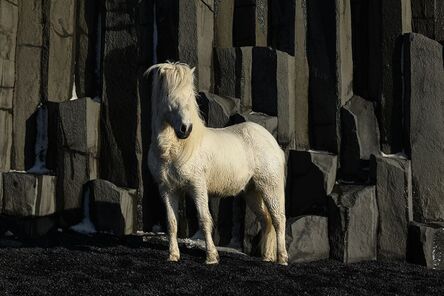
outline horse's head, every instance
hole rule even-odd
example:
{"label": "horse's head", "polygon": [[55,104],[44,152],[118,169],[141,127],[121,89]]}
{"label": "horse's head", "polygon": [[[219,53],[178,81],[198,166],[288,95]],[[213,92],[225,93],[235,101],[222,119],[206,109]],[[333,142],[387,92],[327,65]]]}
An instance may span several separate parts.
{"label": "horse's head", "polygon": [[165,63],[155,65],[148,69],[147,74],[156,69],[158,70],[154,72],[153,79],[153,91],[152,95],[153,105],[153,116],[157,116],[157,118],[160,122],[168,124],[173,128],[176,135],[179,139],[185,139],[189,137],[193,129],[193,123],[198,115],[198,106],[195,98],[194,79],[194,67],[192,70],[187,64],[177,63]]}

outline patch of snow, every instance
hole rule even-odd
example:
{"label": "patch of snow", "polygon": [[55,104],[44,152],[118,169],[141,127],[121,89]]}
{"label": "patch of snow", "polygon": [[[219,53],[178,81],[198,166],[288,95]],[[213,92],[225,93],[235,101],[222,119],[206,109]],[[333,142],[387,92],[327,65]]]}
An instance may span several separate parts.
{"label": "patch of snow", "polygon": [[327,151],[319,150],[314,150],[310,149],[306,151],[310,153],[321,154],[334,155],[336,154]]}
{"label": "patch of snow", "polygon": [[9,230],[5,232],[4,235],[6,237],[12,237],[15,235],[10,231]]}
{"label": "patch of snow", "polygon": [[82,221],[80,223],[70,227],[70,229],[76,232],[83,234],[93,234],[97,232],[94,225],[90,219],[90,194],[89,189],[87,189],[84,196],[84,204],[83,211],[84,217]]}
{"label": "patch of snow", "polygon": [[75,76],[74,74],[73,81],[72,96],[70,100],[70,101],[77,100],[78,98],[76,91]]}
{"label": "patch of snow", "polygon": [[50,171],[46,167],[46,160],[48,144],[48,111],[46,105],[40,105],[37,111],[37,128],[35,148],[35,162],[32,168],[27,171],[28,173],[37,174],[48,174]]}
{"label": "patch of snow", "polygon": [[393,158],[408,159],[408,158],[404,151],[402,152],[401,152],[394,154],[386,154],[382,152],[381,151],[381,156],[387,158]]}

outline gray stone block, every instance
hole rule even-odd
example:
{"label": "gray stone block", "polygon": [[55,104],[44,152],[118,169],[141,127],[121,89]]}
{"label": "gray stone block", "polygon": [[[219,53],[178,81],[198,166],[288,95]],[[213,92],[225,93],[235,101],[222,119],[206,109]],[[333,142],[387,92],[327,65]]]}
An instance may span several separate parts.
{"label": "gray stone block", "polygon": [[5,108],[12,109],[12,98],[7,91],[9,89],[13,89],[15,82],[15,63],[16,41],[18,18],[18,9],[17,5],[5,0],[1,0],[0,3],[0,44],[2,44],[0,52],[0,90],[3,90],[0,94],[0,108]]}
{"label": "gray stone block", "polygon": [[407,261],[413,263],[422,265],[432,269],[444,270],[444,223],[429,223],[425,224],[416,222],[411,222],[409,228],[408,248],[407,255]]}
{"label": "gray stone block", "polygon": [[235,47],[246,46],[267,46],[268,20],[268,1],[264,0],[235,0],[233,27],[233,44]]}
{"label": "gray stone block", "polygon": [[3,214],[11,216],[26,217],[38,217],[47,216],[56,213],[56,177],[47,175],[34,175],[22,173],[3,173],[4,194],[3,199]]}
{"label": "gray stone block", "polygon": [[9,171],[11,164],[11,155],[12,141],[13,131],[12,126],[13,120],[12,115],[10,111],[2,110],[0,108],[0,167],[0,171]]}
{"label": "gray stone block", "polygon": [[388,157],[376,157],[376,196],[379,216],[378,235],[378,259],[393,260],[400,260],[404,261],[406,259],[408,226],[409,222],[413,220],[412,201],[412,189],[411,168],[410,161],[405,159]]}
{"label": "gray stone block", "polygon": [[355,95],[351,100],[344,105],[341,110],[341,155],[340,159],[341,163],[341,178],[347,180],[362,182],[368,182],[368,171],[370,156],[373,154],[378,156],[380,147],[379,140],[379,129],[373,105],[373,103]]}
{"label": "gray stone block", "polygon": [[296,124],[295,112],[297,110],[295,98],[295,58],[284,52],[277,51],[277,68],[276,72],[277,88],[277,103],[278,125],[278,139],[279,143],[288,145],[291,148],[296,148],[295,138]]}
{"label": "gray stone block", "polygon": [[216,48],[214,52],[215,58],[214,68],[215,76],[215,93],[220,95],[232,97],[240,98],[241,112],[248,112],[252,110],[252,91],[251,87],[252,65],[252,47],[243,47],[241,48]]}
{"label": "gray stone block", "polygon": [[75,63],[75,49],[74,44],[76,5],[76,0],[51,0],[49,6],[49,15],[45,16],[49,18],[48,23],[49,29],[48,49],[47,84],[47,100],[53,102],[61,102],[69,100],[72,95],[74,65]]}
{"label": "gray stone block", "polygon": [[200,108],[202,114],[208,127],[215,128],[221,128],[227,126],[230,120],[231,116],[236,113],[240,112],[240,99],[235,98],[220,96],[206,92],[200,92],[199,95],[198,101]]}
{"label": "gray stone block", "polygon": [[99,151],[100,104],[89,98],[83,98],[75,100],[63,102],[58,105],[58,113],[59,121],[58,125],[59,131],[59,145],[65,149],[68,149],[77,152],[90,154],[97,158]]}
{"label": "gray stone block", "polygon": [[363,186],[341,186],[336,187],[334,191],[329,198],[328,205],[328,221],[330,249],[331,257],[347,264],[350,263],[369,260],[375,260],[377,256],[377,234],[378,212],[374,186],[365,187]]}
{"label": "gray stone block", "polygon": [[33,116],[41,100],[42,76],[42,61],[43,29],[43,12],[42,1],[38,0],[33,0],[28,2],[19,1],[19,18],[17,32],[16,67],[16,78],[14,91],[13,118],[13,141],[11,167],[12,169],[21,171],[29,169],[34,163],[34,149],[33,138],[35,138],[36,127],[35,120]]}
{"label": "gray stone block", "polygon": [[97,46],[98,8],[97,1],[81,0],[76,2],[76,23],[75,34],[76,38],[75,45],[76,49],[75,56],[75,80],[76,92],[78,97],[90,97],[92,98],[98,95],[97,74],[94,72],[97,64],[98,64],[97,60],[96,51],[98,50]]}
{"label": "gray stone block", "polygon": [[402,113],[398,111],[402,108],[402,94],[400,78],[401,66],[401,53],[400,36],[405,33],[411,32],[411,4],[410,0],[394,0],[392,1],[370,1],[369,10],[369,35],[370,39],[369,44],[369,98],[378,102],[381,107],[378,113],[378,118],[380,126],[382,151],[386,153],[396,153],[402,151],[403,145],[402,133],[398,131],[403,130]]}
{"label": "gray stone block", "polygon": [[228,48],[233,47],[233,26],[234,10],[234,6],[235,0],[214,0],[214,47],[219,48]]}
{"label": "gray stone block", "polygon": [[98,179],[99,180],[94,180],[89,183],[90,192],[92,199],[92,220],[95,226],[98,231],[110,232],[116,235],[128,235],[136,233],[136,221],[137,193],[136,189],[119,188],[110,182]]}
{"label": "gray stone block", "polygon": [[326,217],[316,216],[303,216],[295,218],[291,218],[287,220],[286,233],[286,238],[287,250],[289,258],[289,263],[296,263],[316,261],[329,258],[330,249],[328,235],[328,220]]}
{"label": "gray stone block", "polygon": [[444,41],[444,2],[435,0],[411,0],[412,8],[412,22],[413,32],[419,33],[437,41]]}
{"label": "gray stone block", "polygon": [[432,221],[444,221],[444,190],[441,177],[444,173],[444,160],[442,156],[444,144],[444,134],[440,122],[444,115],[444,111],[441,107],[444,88],[443,46],[437,42],[419,34],[408,34],[404,46],[404,56],[405,62],[404,69],[405,101],[405,116],[407,132],[407,149],[412,161],[413,199],[414,217],[415,221],[423,222]]}
{"label": "gray stone block", "polygon": [[289,154],[287,162],[286,200],[286,215],[290,217],[295,217],[303,215],[326,215],[327,201],[327,197],[332,191],[336,180],[337,162],[337,156],[326,152],[306,151],[301,151],[289,150]]}
{"label": "gray stone block", "polygon": [[295,103],[296,107],[294,111],[295,123],[295,148],[303,150],[305,149],[309,149],[310,144],[309,133],[309,70],[307,54],[307,5],[306,0],[296,0],[295,3],[295,47],[294,51],[295,63]]}
{"label": "gray stone block", "polygon": [[309,89],[311,106],[310,113],[310,128],[312,147],[317,150],[323,150],[339,154],[340,142],[340,131],[339,108],[347,102],[353,95],[352,83],[353,73],[350,6],[349,1],[342,0],[325,2],[320,0],[307,1],[307,21],[308,25],[307,48],[310,80]]}
{"label": "gray stone block", "polygon": [[62,216],[62,222],[63,226],[70,226],[79,223],[83,217],[83,198],[85,189],[84,185],[89,181],[98,178],[98,160],[92,156],[66,150],[59,149],[57,167],[57,172],[58,182],[57,187],[58,210],[63,211]]}

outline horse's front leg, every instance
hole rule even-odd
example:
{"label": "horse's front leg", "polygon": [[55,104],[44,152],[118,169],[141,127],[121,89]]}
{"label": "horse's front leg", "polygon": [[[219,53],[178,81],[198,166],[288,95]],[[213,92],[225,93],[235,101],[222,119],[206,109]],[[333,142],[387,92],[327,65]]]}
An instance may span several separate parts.
{"label": "horse's front leg", "polygon": [[206,249],[207,255],[206,260],[206,264],[217,264],[219,261],[219,257],[218,252],[214,244],[212,236],[213,224],[212,218],[209,210],[208,195],[206,187],[203,183],[198,186],[195,186],[192,191],[192,196],[196,206],[200,227],[204,234],[206,243]]}
{"label": "horse's front leg", "polygon": [[161,190],[161,195],[165,205],[167,217],[167,223],[169,238],[169,254],[168,261],[174,262],[180,260],[180,252],[178,247],[177,236],[178,206],[178,202],[179,196],[174,192],[166,190]]}

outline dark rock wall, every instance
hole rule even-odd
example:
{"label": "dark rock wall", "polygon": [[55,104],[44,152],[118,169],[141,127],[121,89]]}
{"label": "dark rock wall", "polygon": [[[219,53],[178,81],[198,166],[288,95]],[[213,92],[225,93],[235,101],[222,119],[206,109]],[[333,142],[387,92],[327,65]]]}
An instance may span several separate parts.
{"label": "dark rock wall", "polygon": [[[51,176],[56,185],[36,195],[30,194],[29,184],[45,184],[39,181],[23,183],[24,190],[8,191],[6,197],[16,196],[18,206],[37,197],[42,205],[55,203],[57,225],[68,227],[82,219],[86,192],[92,179],[102,179],[121,199],[108,200],[96,197],[91,200],[98,224],[117,229],[118,234],[139,230],[151,231],[154,226],[163,226],[165,217],[156,186],[148,170],[147,155],[151,137],[151,112],[150,81],[142,75],[149,66],[169,60],[185,62],[196,68],[196,89],[201,92],[199,106],[208,125],[217,128],[245,121],[260,123],[275,136],[288,158],[286,198],[287,218],[307,215],[303,220],[293,219],[287,231],[293,239],[298,236],[322,238],[322,249],[312,258],[323,258],[329,248],[335,257],[346,262],[376,258],[405,260],[407,247],[413,244],[422,245],[414,234],[407,237],[409,229],[415,231],[420,226],[408,226],[412,219],[421,223],[421,231],[434,231],[434,224],[444,221],[442,177],[444,173],[442,125],[443,120],[444,80],[443,46],[444,34],[444,3],[437,0],[331,0],[162,0],[0,0],[0,172],[21,171],[29,174]],[[260,226],[244,203],[230,200],[210,203],[217,227],[214,235],[221,244],[244,245],[245,250],[256,253]],[[192,202],[188,200],[181,205],[181,236],[191,236],[196,228]],[[106,221],[108,210],[119,221],[127,221],[125,230]],[[364,215],[371,215],[371,231],[363,231]],[[314,231],[301,233],[302,221],[310,221]],[[394,233],[400,243],[394,248],[389,248],[390,233]],[[344,229],[337,229],[345,217],[354,217]],[[402,209],[392,209],[397,201],[403,201]],[[294,252],[302,252],[297,243],[291,243]],[[328,240],[324,234],[326,220],[330,236]],[[108,202],[113,205],[103,207],[95,202]],[[46,155],[37,167],[35,161]]]}

